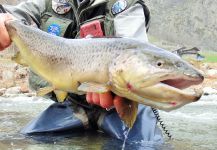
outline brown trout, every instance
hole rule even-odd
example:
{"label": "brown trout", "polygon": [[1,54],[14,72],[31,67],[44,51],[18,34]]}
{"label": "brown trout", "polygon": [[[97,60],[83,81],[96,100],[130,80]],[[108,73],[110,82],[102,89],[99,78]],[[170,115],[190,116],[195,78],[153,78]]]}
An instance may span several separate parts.
{"label": "brown trout", "polygon": [[24,24],[17,20],[12,20],[5,23],[10,36],[12,40],[19,49],[17,56],[17,62],[24,62],[37,74],[50,83],[53,87],[47,87],[40,90],[38,95],[43,95],[54,90],[60,102],[64,100],[68,92],[79,94],[85,94],[85,92],[94,92],[101,93],[109,91],[126,98],[126,104],[120,116],[127,126],[132,127],[136,119],[138,103],[142,104],[163,110],[168,111],[178,108],[188,103],[196,101],[201,97],[202,92],[187,92],[182,90],[192,85],[199,84],[203,81],[204,77],[201,73],[187,62],[183,60],[178,56],[166,50],[157,47],[149,43],[142,42],[129,38],[99,38],[77,39],[67,39],[49,34],[38,29]]}

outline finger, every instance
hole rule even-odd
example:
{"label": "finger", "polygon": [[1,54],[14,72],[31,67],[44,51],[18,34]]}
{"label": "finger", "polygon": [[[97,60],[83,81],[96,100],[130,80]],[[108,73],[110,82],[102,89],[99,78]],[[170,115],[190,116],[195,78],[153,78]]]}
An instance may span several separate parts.
{"label": "finger", "polygon": [[92,93],[90,92],[89,91],[86,95],[86,99],[88,103],[93,104],[92,97]]}
{"label": "finger", "polygon": [[1,45],[0,43],[0,51],[4,50],[4,49]]}
{"label": "finger", "polygon": [[14,16],[8,13],[7,13],[5,17],[6,17],[6,20],[12,20],[16,19]]}
{"label": "finger", "polygon": [[99,105],[100,105],[100,98],[98,93],[92,93],[92,99],[94,104]]}
{"label": "finger", "polygon": [[5,23],[4,23],[7,18],[5,14],[4,15],[0,15],[0,32],[1,30],[0,35],[0,44],[3,49],[9,46],[11,42],[10,38],[5,26]]}
{"label": "finger", "polygon": [[104,108],[110,108],[114,105],[113,102],[113,97],[111,93],[112,92],[105,92],[107,93],[100,94],[100,106]]}
{"label": "finger", "polygon": [[115,107],[117,112],[119,115],[120,116],[124,115],[123,114],[123,111],[124,101],[122,97],[116,96],[115,95],[114,102],[114,107]]}

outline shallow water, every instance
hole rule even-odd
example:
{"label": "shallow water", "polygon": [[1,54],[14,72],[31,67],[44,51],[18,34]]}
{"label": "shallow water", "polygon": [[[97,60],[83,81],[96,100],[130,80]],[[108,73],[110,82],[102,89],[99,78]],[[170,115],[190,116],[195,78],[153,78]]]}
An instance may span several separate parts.
{"label": "shallow water", "polygon": [[217,149],[217,99],[217,95],[210,95],[208,96],[203,96],[200,101],[193,103],[190,104],[182,108],[169,113],[164,112],[160,112],[163,119],[168,128],[173,136],[174,140],[172,143],[175,147],[177,149],[199,150],[209,149]]}
{"label": "shallow water", "polygon": [[[123,142],[108,137],[102,133],[90,132],[71,134],[59,136],[50,136],[50,135],[26,137],[18,133],[25,125],[27,123],[47,107],[51,104],[51,102],[41,98],[37,98],[18,96],[19,97],[7,98],[0,97],[0,145],[0,150],[10,149],[23,150],[21,149],[33,150],[54,150],[71,149],[75,150],[92,149],[98,149],[111,150],[122,149]],[[201,100],[186,106],[178,110],[168,113],[164,112],[160,112],[161,117],[170,131],[173,137],[172,141],[167,140],[167,137],[165,136],[167,143],[161,147],[153,147],[156,149],[178,149],[198,150],[207,149],[217,149],[217,143],[217,96],[215,95],[208,96],[203,96]],[[154,148],[147,145],[130,145],[126,143],[125,149],[152,149]]]}

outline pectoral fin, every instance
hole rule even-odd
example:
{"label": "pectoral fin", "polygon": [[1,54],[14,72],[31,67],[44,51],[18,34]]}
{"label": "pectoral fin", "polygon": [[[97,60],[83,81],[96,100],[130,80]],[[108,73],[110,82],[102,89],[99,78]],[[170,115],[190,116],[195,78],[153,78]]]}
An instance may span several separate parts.
{"label": "pectoral fin", "polygon": [[138,103],[130,100],[125,99],[123,100],[122,101],[118,107],[116,107],[117,113],[118,111],[119,116],[126,125],[130,128],[132,128],[137,116],[138,107]]}
{"label": "pectoral fin", "polygon": [[21,52],[17,52],[15,55],[15,57],[14,55],[11,59],[17,63],[24,66],[28,66],[28,65],[22,57],[20,53]]}
{"label": "pectoral fin", "polygon": [[36,92],[37,96],[43,96],[53,91],[55,89],[52,87],[43,87],[45,88],[41,88]]}
{"label": "pectoral fin", "polygon": [[100,84],[96,83],[87,82],[83,83],[80,83],[82,84],[78,87],[78,91],[88,92],[103,93],[110,91],[110,87],[107,85]]}
{"label": "pectoral fin", "polygon": [[58,102],[64,102],[65,98],[67,97],[68,93],[64,91],[54,90],[54,92],[57,98]]}

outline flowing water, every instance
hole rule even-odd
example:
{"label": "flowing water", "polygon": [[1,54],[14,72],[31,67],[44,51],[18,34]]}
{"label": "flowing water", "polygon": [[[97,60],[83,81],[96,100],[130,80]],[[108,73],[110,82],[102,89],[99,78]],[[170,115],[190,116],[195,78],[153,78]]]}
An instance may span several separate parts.
{"label": "flowing water", "polygon": [[124,143],[127,144],[123,146],[123,142],[109,137],[102,133],[95,133],[88,132],[62,135],[60,136],[42,135],[27,137],[18,133],[29,121],[35,117],[53,102],[40,98],[36,98],[21,96],[6,98],[0,97],[0,146],[0,150],[21,150],[25,149],[30,150],[67,150],[71,149],[76,150],[96,149],[111,150],[120,150],[124,148],[125,150],[156,149],[162,150],[175,149],[179,150],[186,149],[191,150],[216,149],[217,147],[217,95],[211,95],[209,96],[203,96],[201,100],[195,103],[193,103],[175,111],[168,113],[160,111],[160,114],[169,130],[173,136],[173,141],[166,140],[166,144],[160,147],[149,147],[148,145],[132,144]]}
{"label": "flowing water", "polygon": [[123,143],[122,148],[121,150],[124,150],[126,145],[126,141],[129,133],[130,132],[130,128],[129,128],[125,131],[124,136],[125,136],[124,139]]}

